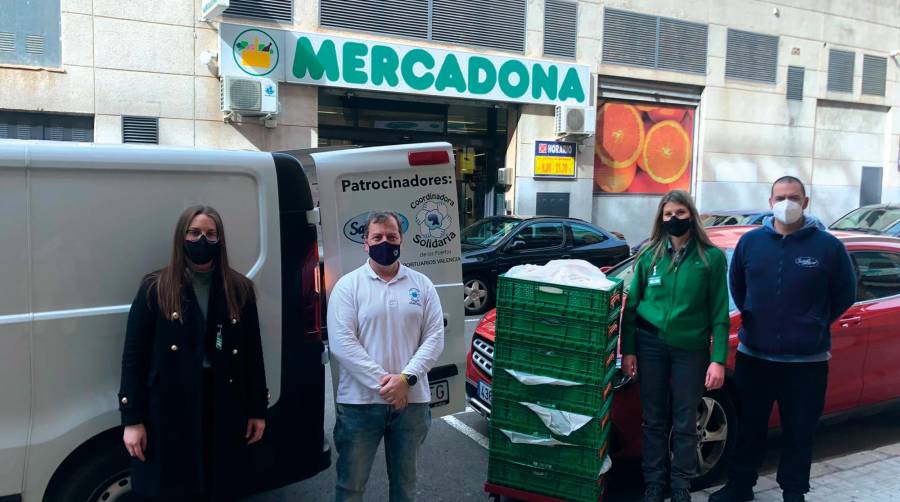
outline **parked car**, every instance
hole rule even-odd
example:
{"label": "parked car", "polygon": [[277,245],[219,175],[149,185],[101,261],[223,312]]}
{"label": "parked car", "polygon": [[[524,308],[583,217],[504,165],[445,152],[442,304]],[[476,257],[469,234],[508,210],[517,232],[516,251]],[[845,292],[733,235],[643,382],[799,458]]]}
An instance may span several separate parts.
{"label": "parked car", "polygon": [[[900,397],[900,338],[896,334],[900,319],[900,239],[832,231],[847,246],[858,274],[858,301],[832,325],[833,345],[824,415],[826,419],[869,410]],[[733,369],[740,315],[731,301],[731,335],[725,387],[706,393],[700,405],[698,420],[700,475],[694,482],[695,488],[707,486],[720,477],[734,448],[737,416],[734,382],[729,375]],[[490,416],[493,358],[495,310],[491,310],[482,319],[474,333],[467,362],[466,389],[470,405],[486,417]],[[638,457],[641,453],[641,412],[638,387],[617,369],[612,415],[613,427],[610,450],[615,457]],[[729,263],[739,238],[754,227],[742,226],[706,229],[712,241],[725,251]],[[626,287],[630,284],[633,257],[608,271],[608,275],[624,279]],[[777,427],[780,421],[776,410],[771,417],[770,427]]]}
{"label": "parked car", "polygon": [[[705,227],[728,226],[753,225],[762,225],[765,218],[773,215],[772,210],[731,210],[727,211],[714,211],[700,214],[701,224]],[[637,245],[632,247],[632,254],[636,254],[650,238],[646,238]]]}
{"label": "parked car", "polygon": [[835,230],[853,231],[874,234],[879,234],[900,237],[900,204],[879,204],[860,207],[850,212],[833,223],[829,228]]}
{"label": "parked car", "polygon": [[484,313],[493,303],[497,276],[505,272],[515,265],[528,264],[542,265],[553,259],[568,258],[586,260],[598,266],[606,266],[616,264],[630,254],[627,243],[612,233],[579,219],[554,217],[537,217],[495,216],[479,220],[462,231],[462,264],[465,289],[465,315],[476,315]]}

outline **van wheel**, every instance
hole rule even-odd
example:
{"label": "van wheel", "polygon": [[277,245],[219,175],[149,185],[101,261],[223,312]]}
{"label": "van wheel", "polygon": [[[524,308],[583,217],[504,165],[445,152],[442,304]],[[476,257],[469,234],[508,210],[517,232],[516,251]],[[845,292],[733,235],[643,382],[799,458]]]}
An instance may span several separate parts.
{"label": "van wheel", "polygon": [[73,466],[53,491],[44,498],[45,502],[135,502],[141,499],[132,492],[131,478],[130,459],[122,446],[119,444],[114,447],[94,450],[93,454]]}
{"label": "van wheel", "polygon": [[697,454],[699,466],[699,475],[692,480],[692,490],[698,490],[710,486],[720,479],[726,471],[728,462],[736,445],[737,433],[737,410],[729,394],[723,389],[718,389],[704,394],[699,407],[697,430],[698,435]]}
{"label": "van wheel", "polygon": [[478,275],[464,278],[464,302],[466,315],[479,315],[487,311],[492,299],[490,289],[486,280]]}

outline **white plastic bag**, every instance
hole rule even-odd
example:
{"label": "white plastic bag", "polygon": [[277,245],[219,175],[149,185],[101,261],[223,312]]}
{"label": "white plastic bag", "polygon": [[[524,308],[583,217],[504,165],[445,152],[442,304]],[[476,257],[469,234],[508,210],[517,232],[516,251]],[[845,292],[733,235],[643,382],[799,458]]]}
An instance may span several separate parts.
{"label": "white plastic bag", "polygon": [[516,380],[525,385],[546,385],[569,386],[579,386],[584,384],[577,382],[532,374],[527,372],[508,369],[504,370],[516,379]]}
{"label": "white plastic bag", "polygon": [[550,431],[557,435],[564,436],[568,436],[578,430],[591,421],[593,417],[549,408],[532,403],[524,402],[519,402],[533,411]]}
{"label": "white plastic bag", "polygon": [[609,280],[597,267],[586,261],[569,259],[565,260],[552,260],[544,266],[533,265],[529,264],[512,267],[505,275],[509,277],[547,283],[603,290],[608,290],[614,287],[615,283]]}
{"label": "white plastic bag", "polygon": [[575,446],[568,443],[561,442],[550,436],[540,436],[521,433],[513,431],[509,431],[504,429],[500,429],[510,440],[513,444],[526,444],[552,447],[555,446]]}

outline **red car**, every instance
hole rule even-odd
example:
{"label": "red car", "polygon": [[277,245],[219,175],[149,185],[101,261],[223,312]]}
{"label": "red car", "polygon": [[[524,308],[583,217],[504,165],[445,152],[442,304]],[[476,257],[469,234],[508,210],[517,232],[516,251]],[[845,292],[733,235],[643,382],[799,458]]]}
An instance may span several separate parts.
{"label": "red car", "polygon": [[[867,410],[900,398],[900,268],[900,238],[834,231],[834,235],[844,243],[852,258],[858,277],[858,300],[832,327],[832,351],[824,419]],[[696,488],[707,486],[724,474],[726,462],[735,444],[737,403],[732,376],[740,316],[732,301],[730,347],[725,387],[704,395],[698,419],[700,476],[693,481]],[[641,453],[641,410],[637,385],[617,370],[613,408],[613,432],[610,449],[615,457],[638,457]],[[491,310],[483,317],[475,331],[467,361],[466,388],[470,406],[489,418],[495,311]],[[757,227],[740,226],[705,229],[713,242],[725,251],[730,264],[734,248],[743,234]],[[626,287],[630,285],[632,257],[608,271],[608,275],[624,279]],[[770,421],[770,427],[778,427],[777,406]]]}

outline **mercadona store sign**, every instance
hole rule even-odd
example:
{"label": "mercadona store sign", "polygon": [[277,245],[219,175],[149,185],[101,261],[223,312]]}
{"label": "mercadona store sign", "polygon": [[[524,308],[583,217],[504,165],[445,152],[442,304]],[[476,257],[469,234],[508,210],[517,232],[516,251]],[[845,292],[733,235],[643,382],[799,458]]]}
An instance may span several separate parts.
{"label": "mercadona store sign", "polygon": [[345,88],[522,103],[588,105],[590,74],[588,66],[429,48],[375,41],[350,39],[322,34],[282,31],[223,24],[220,30],[221,67],[223,75],[263,76],[277,81]]}

